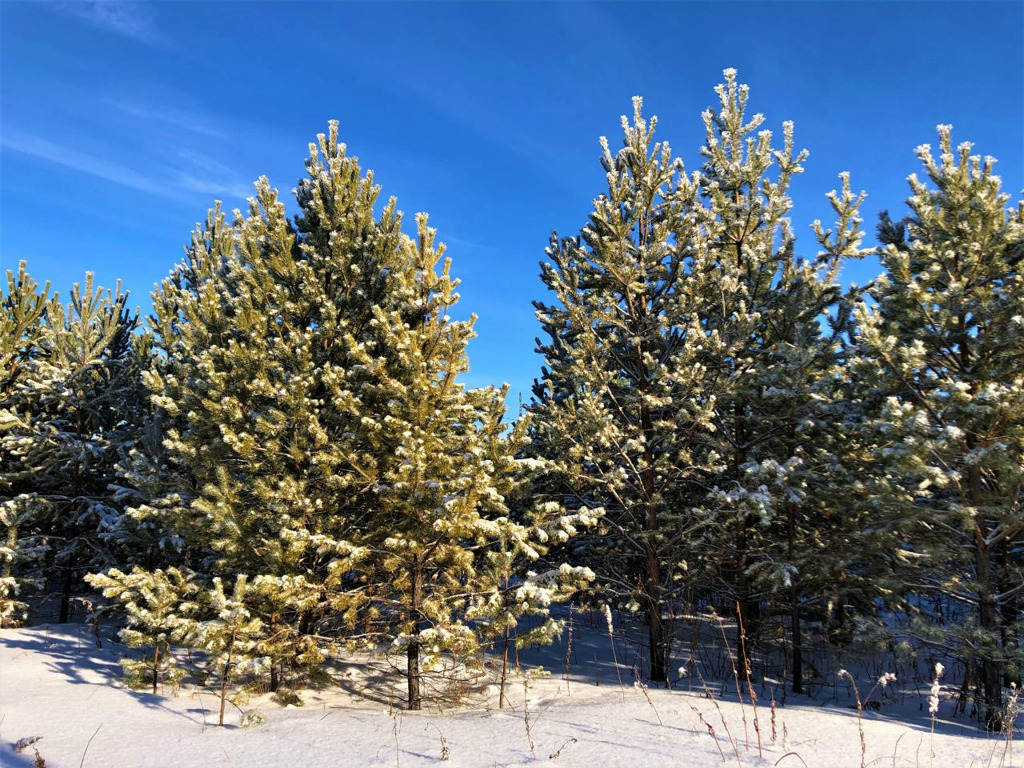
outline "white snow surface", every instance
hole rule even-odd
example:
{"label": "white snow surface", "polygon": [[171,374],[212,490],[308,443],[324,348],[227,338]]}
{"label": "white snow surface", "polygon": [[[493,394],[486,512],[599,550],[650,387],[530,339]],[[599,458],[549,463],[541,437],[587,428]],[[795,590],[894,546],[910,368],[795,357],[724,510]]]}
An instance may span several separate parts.
{"label": "white snow surface", "polygon": [[[596,686],[593,666],[565,675],[553,663],[550,677],[512,683],[510,708],[498,709],[497,688],[491,687],[466,709],[405,712],[369,688],[375,670],[351,664],[344,676],[354,684],[325,691],[305,691],[302,707],[281,707],[264,696],[251,699],[244,708],[261,712],[264,723],[242,729],[240,710],[229,705],[225,728],[216,726],[219,701],[211,690],[183,686],[175,697],[125,689],[117,661],[125,649],[105,639],[103,650],[96,648],[88,629],[76,624],[0,631],[0,766],[35,766],[34,745],[48,768],[89,767],[174,768],[180,766],[224,766],[228,768],[419,766],[442,764],[442,734],[449,751],[448,766],[530,766],[534,765],[710,768],[720,765],[843,768],[861,766],[860,741],[856,712],[844,703],[827,707],[795,696],[776,711],[774,744],[770,708],[761,701],[756,708],[763,753],[759,758],[753,709],[731,696],[710,700],[689,677],[673,690],[649,689],[650,703],[642,688],[632,684],[632,670],[603,668]],[[1002,736],[987,736],[962,717],[952,721],[952,702],[943,701],[933,736],[926,706],[912,697],[864,714],[867,765],[937,768],[1024,766],[1024,744],[1015,747]],[[18,740],[42,737],[19,754],[13,750]],[[528,701],[530,733],[525,730],[524,691]],[[712,738],[697,713],[716,731]],[[679,689],[693,683],[693,692]]]}

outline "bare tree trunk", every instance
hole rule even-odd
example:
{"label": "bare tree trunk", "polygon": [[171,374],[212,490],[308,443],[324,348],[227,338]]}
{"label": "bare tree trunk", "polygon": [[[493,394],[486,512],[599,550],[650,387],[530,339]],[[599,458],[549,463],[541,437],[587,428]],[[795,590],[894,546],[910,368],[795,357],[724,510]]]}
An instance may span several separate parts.
{"label": "bare tree trunk", "polygon": [[642,479],[646,508],[644,525],[646,536],[644,546],[645,568],[645,582],[644,587],[646,622],[648,627],[650,654],[650,670],[649,679],[653,682],[668,683],[668,661],[667,644],[662,619],[663,601],[661,591],[661,565],[655,545],[659,522],[654,500],[655,493],[654,458],[651,446],[654,440],[653,422],[647,400],[641,399],[641,426],[645,435],[644,460]]}
{"label": "bare tree trunk", "polygon": [[[986,729],[990,731],[1003,731],[1002,691],[999,663],[990,656],[993,649],[989,649],[981,659],[982,684],[985,704],[985,721]],[[998,633],[998,613],[994,596],[986,590],[979,595],[980,603],[980,624],[983,629]]]}
{"label": "bare tree trunk", "polygon": [[[789,592],[790,608],[791,635],[793,651],[792,656],[792,693],[797,694],[803,694],[802,643],[802,636],[799,603],[799,594],[797,584],[797,577],[795,573],[791,575]],[[796,511],[794,505],[788,503],[787,507],[788,547],[788,555],[791,565],[795,558],[796,540],[796,525],[795,521]]]}
{"label": "bare tree trunk", "polygon": [[160,644],[158,640],[154,646],[153,669],[153,678],[152,693],[156,696],[158,689],[159,672],[160,658]]}
{"label": "bare tree trunk", "polygon": [[[976,566],[978,583],[979,623],[982,630],[998,638],[1000,631],[998,609],[996,599],[989,586],[991,577],[989,557],[989,549],[985,544],[980,529],[976,528]],[[992,731],[1001,731],[1003,727],[1002,694],[1000,667],[998,662],[993,656],[996,649],[990,645],[981,651],[981,684],[984,702],[984,717],[986,729]]]}
{"label": "bare tree trunk", "polygon": [[506,692],[508,661],[508,656],[510,635],[510,631],[507,625],[504,632],[504,638],[500,687],[499,696],[499,708],[503,708],[506,702]]}
{"label": "bare tree trunk", "polygon": [[422,706],[422,700],[419,633],[421,625],[420,609],[422,602],[422,573],[418,559],[413,563],[412,574],[412,602],[410,606],[413,624],[412,629],[413,636],[407,648],[407,667],[408,707],[409,711],[419,711]]}
{"label": "bare tree trunk", "polygon": [[62,584],[58,623],[63,624],[68,622],[70,617],[70,608],[73,578],[73,570],[70,565],[66,564],[62,567]]}
{"label": "bare tree trunk", "polygon": [[650,655],[650,681],[660,683],[668,683],[668,661],[664,630],[661,614],[661,602],[656,598],[648,598],[646,616],[649,633]]}

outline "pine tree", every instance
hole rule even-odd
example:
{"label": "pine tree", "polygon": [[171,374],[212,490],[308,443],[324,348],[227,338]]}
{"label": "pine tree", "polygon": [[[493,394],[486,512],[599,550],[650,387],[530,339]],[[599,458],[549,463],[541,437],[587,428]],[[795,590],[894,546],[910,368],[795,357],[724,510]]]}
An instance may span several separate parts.
{"label": "pine tree", "polygon": [[230,595],[225,593],[222,579],[214,578],[212,587],[206,594],[205,599],[214,618],[197,623],[193,641],[196,647],[206,650],[210,655],[206,666],[212,670],[219,689],[220,704],[218,724],[223,726],[226,704],[231,684],[241,675],[251,672],[259,672],[269,660],[259,655],[260,642],[264,634],[261,620],[254,616],[247,606],[247,576],[238,575]]}
{"label": "pine tree", "polygon": [[577,547],[575,554],[594,569],[603,588],[627,605],[643,610],[649,637],[649,676],[654,681],[667,682],[670,638],[663,624],[664,607],[674,598],[698,520],[686,514],[685,499],[706,475],[706,457],[701,438],[713,430],[712,383],[701,358],[706,350],[713,355],[719,346],[717,338],[705,336],[693,311],[700,300],[690,279],[691,234],[696,228],[695,210],[699,207],[697,180],[688,179],[667,144],[653,142],[656,119],[643,120],[641,99],[636,98],[632,123],[623,117],[624,147],[613,156],[606,139],[601,140],[607,185],[579,238],[551,239],[541,276],[556,303],[534,302],[548,341],[538,343],[546,364],[531,404],[533,453],[547,460],[544,502],[601,518],[600,529]]}
{"label": "pine tree", "polygon": [[803,600],[796,574],[810,562],[797,556],[800,542],[815,537],[814,522],[836,461],[822,436],[837,425],[826,409],[849,315],[848,308],[829,320],[840,300],[838,274],[844,257],[861,255],[857,197],[843,176],[843,190],[830,195],[840,223],[835,232],[816,229],[822,252],[812,260],[797,260],[789,219],[788,186],[807,154],[794,152],[791,123],[785,123],[783,147],[775,150],[761,115],[746,116],[748,89],[727,69],[725,84],[716,87],[720,108],[703,113],[707,134],[704,171],[687,177],[664,145],[654,145],[637,106],[632,126],[624,120],[625,148],[614,158],[605,144],[604,164],[610,182],[581,238],[553,242],[541,277],[559,300],[553,307],[537,303],[539,319],[552,341],[540,347],[547,365],[534,402],[536,442],[545,456],[557,458],[549,489],[575,506],[604,509],[603,538],[589,537],[590,554],[603,563],[598,576],[644,607],[651,651],[651,679],[666,681],[669,641],[662,626],[663,607],[691,585],[711,596],[706,577],[717,576],[718,591],[736,599],[749,636],[756,635],[762,601],[774,595],[789,605],[795,645],[799,654],[799,605]]}
{"label": "pine tree", "polygon": [[[19,598],[24,588],[34,582],[28,574],[34,564],[45,552],[40,540],[31,534],[31,522],[40,505],[32,479],[23,472],[21,462],[8,450],[0,450],[0,579],[0,626],[15,625],[27,616],[28,604]],[[42,328],[49,299],[49,283],[42,288],[27,274],[25,262],[20,262],[17,274],[7,271],[6,290],[0,295],[3,311],[0,315],[0,441],[19,424],[18,420],[11,410],[19,379],[25,370],[41,353]]]}
{"label": "pine tree", "polygon": [[184,671],[178,665],[172,649],[177,645],[192,647],[197,629],[195,618],[200,606],[196,601],[199,591],[191,573],[174,568],[160,569],[151,572],[135,567],[129,574],[112,568],[106,573],[87,575],[86,580],[93,586],[101,590],[106,598],[117,601],[117,607],[125,613],[127,626],[119,632],[122,643],[133,648],[152,648],[151,652],[139,658],[126,658],[121,661],[130,687],[152,686],[152,693],[157,694],[160,682],[175,684],[183,677]]}
{"label": "pine tree", "polygon": [[[422,706],[421,670],[436,653],[472,650],[476,636],[464,619],[473,594],[486,590],[477,573],[477,560],[512,527],[503,497],[523,469],[514,457],[524,438],[523,427],[505,435],[503,389],[467,390],[461,382],[473,321],[454,321],[448,313],[457,301],[456,284],[424,214],[417,216],[416,238],[404,235],[394,199],[375,212],[379,189],[337,138],[336,123],[309,148],[308,175],[297,187],[298,214],[292,224],[266,179],[260,180],[246,216],[236,210],[230,224],[217,208],[195,234],[186,258],[154,295],[154,362],[145,379],[165,431],[166,471],[138,476],[157,496],[136,508],[138,517],[152,519],[196,552],[197,564],[212,577],[251,573],[254,591],[267,591],[263,607],[254,606],[267,634],[261,654],[272,658],[272,673],[289,654],[296,664],[322,659],[317,643],[366,626],[365,642],[383,643],[406,654],[410,708]],[[269,597],[276,584],[288,603]]]}
{"label": "pine tree", "polygon": [[28,618],[30,605],[21,598],[27,588],[39,586],[40,579],[33,574],[38,573],[40,563],[48,551],[40,536],[25,532],[32,530],[32,523],[36,512],[40,507],[36,494],[21,494],[13,498],[0,502],[0,530],[6,531],[6,539],[0,542],[0,627],[17,626]]}
{"label": "pine tree", "polygon": [[[839,470],[836,409],[828,407],[835,394],[834,383],[842,378],[842,341],[848,330],[849,306],[842,307],[838,277],[844,258],[861,256],[858,208],[864,196],[851,193],[848,174],[842,174],[842,190],[828,195],[839,221],[835,232],[814,224],[821,250],[814,259],[799,259],[789,217],[792,205],[788,192],[793,177],[802,172],[807,151],[795,152],[792,122],[784,123],[782,148],[774,148],[772,131],[762,130],[764,116],[746,112],[750,89],[737,83],[734,70],[725,70],[725,83],[717,87],[718,109],[703,112],[707,138],[701,153],[706,158],[700,184],[706,203],[700,212],[694,272],[704,277],[709,300],[700,311],[704,333],[722,344],[717,358],[705,356],[704,365],[714,372],[717,384],[713,419],[723,462],[708,482],[712,490],[705,503],[715,522],[708,545],[718,561],[709,563],[736,601],[745,632],[738,633],[737,643],[743,663],[750,664],[744,636],[756,638],[765,602],[788,604],[794,652],[794,689],[800,690],[800,606],[807,594],[798,582],[816,559],[798,555],[812,540],[828,539],[829,495]],[[818,570],[820,584],[830,578]]]}
{"label": "pine tree", "polygon": [[[346,487],[349,483],[345,435],[353,427],[338,407],[351,359],[336,301],[345,289],[331,281],[349,273],[348,264],[326,258],[320,263],[302,250],[275,191],[261,179],[247,217],[236,211],[231,225],[217,208],[211,212],[204,228],[198,226],[186,258],[155,293],[152,327],[157,354],[145,378],[164,438],[162,459],[156,467],[148,452],[137,455],[136,491],[144,496],[132,514],[153,523],[181,546],[201,571],[223,578],[254,571],[254,587],[263,580],[288,579],[292,604],[278,615],[271,599],[264,624],[276,644],[288,642],[274,657],[282,665],[305,669],[310,653],[310,641],[328,613],[326,582],[335,564],[343,575],[354,571],[342,535],[351,524]],[[281,668],[270,670],[275,691]]]}
{"label": "pine tree", "polygon": [[113,502],[122,512],[109,534],[109,541],[116,546],[116,557],[119,567],[139,565],[148,570],[174,565],[181,566],[191,561],[196,553],[186,547],[185,541],[163,525],[166,519],[181,519],[185,505],[180,488],[191,488],[192,476],[187,468],[173,463],[164,444],[169,427],[167,416],[151,402],[150,393],[143,378],[151,369],[162,367],[164,360],[155,352],[152,333],[144,329],[132,336],[130,388],[121,409],[125,421],[133,426],[126,438],[110,489]]}
{"label": "pine tree", "polygon": [[6,480],[35,494],[39,505],[31,519],[32,531],[45,540],[51,550],[47,567],[60,573],[60,623],[68,620],[73,586],[84,571],[111,564],[109,538],[120,515],[109,488],[133,427],[124,416],[133,390],[132,336],[137,320],[126,307],[127,297],[118,286],[114,294],[93,287],[91,274],[87,274],[84,288],[75,284],[66,307],[55,295],[47,304],[38,342],[38,353],[24,363],[0,414],[4,429],[0,443],[10,462]]}
{"label": "pine tree", "polygon": [[880,234],[885,272],[869,290],[875,306],[864,303],[858,311],[860,356],[855,372],[867,393],[883,403],[868,425],[877,457],[875,491],[884,504],[881,522],[898,527],[910,549],[900,558],[921,563],[909,572],[919,589],[944,595],[968,610],[970,619],[961,636],[964,657],[979,665],[986,725],[995,730],[1002,726],[1000,673],[1004,660],[1017,654],[1012,637],[1004,634],[1006,613],[1024,588],[1012,555],[1024,529],[1024,511],[1019,493],[1024,475],[1024,308],[1024,213],[1008,206],[1009,196],[1002,192],[992,157],[972,156],[969,142],[953,148],[950,126],[939,126],[939,157],[926,144],[916,149],[928,179],[911,176],[910,216],[899,226],[883,217]]}
{"label": "pine tree", "polygon": [[[250,612],[262,622],[262,634],[256,646],[258,657],[268,659],[269,687],[284,702],[283,689],[290,691],[289,697],[296,695],[292,690],[297,682],[316,677],[327,657],[327,649],[323,648],[319,636],[309,634],[294,617],[308,614],[319,606],[322,600],[323,588],[321,584],[312,582],[302,575],[274,576],[263,574],[256,577],[247,588]],[[344,613],[338,619],[344,625]]]}

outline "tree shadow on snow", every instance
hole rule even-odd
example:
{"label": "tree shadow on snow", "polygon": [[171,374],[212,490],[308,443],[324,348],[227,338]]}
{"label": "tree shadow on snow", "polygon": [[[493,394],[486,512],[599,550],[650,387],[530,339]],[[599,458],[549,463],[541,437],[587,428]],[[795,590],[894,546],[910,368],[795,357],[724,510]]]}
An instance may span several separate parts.
{"label": "tree shadow on snow", "polygon": [[[202,705],[182,711],[166,706],[167,696],[140,690],[133,690],[123,684],[123,669],[119,661],[128,653],[126,647],[107,637],[102,638],[103,648],[97,648],[91,629],[83,625],[66,624],[62,625],[35,627],[14,637],[3,637],[4,646],[43,657],[45,666],[72,684],[117,690],[133,698],[147,708],[162,710],[199,725],[214,725],[214,711]],[[198,719],[189,713],[199,714]]]}

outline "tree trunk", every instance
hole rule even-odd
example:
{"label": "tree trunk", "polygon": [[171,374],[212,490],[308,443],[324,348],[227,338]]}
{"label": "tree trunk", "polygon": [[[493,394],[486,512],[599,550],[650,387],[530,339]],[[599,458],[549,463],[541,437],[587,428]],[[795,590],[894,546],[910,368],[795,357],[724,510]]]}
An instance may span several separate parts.
{"label": "tree trunk", "polygon": [[[792,692],[796,694],[803,694],[802,645],[802,637],[799,604],[799,595],[797,583],[797,576],[794,572],[790,578],[790,586],[789,593],[792,648]],[[788,555],[791,564],[794,564],[796,548],[796,510],[794,504],[787,504],[787,521]]]}
{"label": "tree trunk", "polygon": [[62,569],[62,583],[59,616],[58,623],[63,624],[69,622],[73,575],[73,571],[71,565],[65,565]]}
{"label": "tree trunk", "polygon": [[420,642],[415,639],[409,642],[407,652],[408,709],[412,711],[420,711],[422,704],[421,678],[420,663]]}
{"label": "tree trunk", "polygon": [[[991,657],[991,648],[981,659],[981,667],[982,683],[985,706],[985,726],[988,731],[1003,731],[1002,690],[999,663]],[[994,596],[986,591],[980,595],[980,624],[983,629],[998,633],[998,613]]]}
{"label": "tree trunk", "polygon": [[[976,579],[978,584],[977,592],[980,629],[993,640],[986,638],[981,649],[981,685],[984,701],[984,718],[986,729],[992,731],[1001,731],[1003,726],[1001,672],[996,656],[1001,636],[998,605],[993,588],[991,548],[987,541],[987,523],[980,517],[982,504],[982,481],[980,468],[976,463],[967,467],[967,476],[969,500],[977,516],[974,526]],[[977,446],[977,437],[969,432],[966,439],[967,448],[973,451]]]}
{"label": "tree trunk", "polygon": [[[998,605],[1003,653],[1004,658],[1010,660],[1003,670],[1003,686],[1008,687],[1015,684],[1020,688],[1022,683],[1019,656],[1019,643],[1016,626],[1020,615],[1018,596],[1012,596]],[[998,569],[997,580],[1000,592],[1006,592],[1015,586],[1011,570],[1012,552],[1017,543],[1017,538],[1013,537],[1005,542],[998,550]]]}
{"label": "tree trunk", "polygon": [[502,666],[499,697],[499,709],[503,708],[506,701],[506,692],[508,665],[508,656],[510,636],[510,630],[507,625],[504,632],[504,639],[502,661]]}
{"label": "tree trunk", "polygon": [[232,664],[233,648],[235,640],[234,632],[232,632],[227,645],[227,656],[222,671],[222,679],[220,691],[220,698],[219,725],[223,727],[227,693]]}
{"label": "tree trunk", "polygon": [[[760,604],[754,599],[752,586],[747,572],[748,566],[748,528],[746,514],[741,510],[738,514],[736,533],[736,593],[738,608],[736,640],[737,654],[741,668],[748,668],[752,665],[749,650],[750,641],[756,634],[759,628]],[[738,400],[734,406],[734,436],[733,469],[736,483],[741,483],[743,468],[747,458],[746,452],[745,403]],[[743,622],[743,631],[739,628]]]}
{"label": "tree trunk", "polygon": [[[981,684],[984,702],[984,718],[986,729],[990,731],[1001,731],[1003,727],[1002,692],[1000,666],[997,660],[992,657],[996,649],[986,642],[987,647],[981,649]],[[989,568],[987,547],[979,540],[976,550],[978,575],[980,587],[978,592],[979,608],[979,623],[982,631],[999,638],[999,618],[996,600],[988,586],[990,573]]]}
{"label": "tree trunk", "polygon": [[998,606],[991,588],[991,572],[990,549],[986,543],[984,533],[977,523],[974,530],[975,538],[975,564],[978,587],[977,592],[980,628],[988,635],[994,638],[993,642],[984,641],[980,653],[981,686],[984,703],[984,719],[987,730],[1001,732],[1003,723],[1001,675],[999,662],[994,658],[1000,634]]}
{"label": "tree trunk", "polygon": [[224,677],[222,681],[220,695],[219,726],[224,726],[224,720],[228,682],[227,676],[228,672],[225,668]]}
{"label": "tree trunk", "polygon": [[408,707],[409,711],[419,711],[422,706],[421,673],[420,666],[420,643],[418,635],[421,627],[420,609],[422,602],[422,573],[418,559],[413,563],[412,574],[412,599],[410,608],[412,621],[412,637],[407,648],[407,667]]}
{"label": "tree trunk", "polygon": [[[272,693],[276,693],[280,686],[279,661],[275,658],[271,660],[269,690]],[[278,624],[278,615],[275,613],[271,613],[268,619],[268,626],[267,637],[271,638],[275,637]]]}
{"label": "tree trunk", "polygon": [[646,508],[644,553],[645,563],[645,580],[644,589],[646,622],[648,626],[650,655],[650,671],[649,678],[652,682],[668,684],[668,661],[667,644],[662,619],[661,569],[656,546],[656,539],[659,523],[657,512],[654,502],[655,488],[653,444],[654,432],[649,406],[646,399],[642,399],[640,408],[641,424],[645,439],[642,479]]}
{"label": "tree trunk", "polygon": [[152,693],[156,696],[158,689],[160,657],[160,644],[158,640],[154,646],[153,669],[153,678]]}
{"label": "tree trunk", "polygon": [[796,585],[793,583],[790,589],[791,615],[791,630],[793,650],[792,657],[792,691],[795,695],[804,693],[803,682],[802,657],[802,631]]}
{"label": "tree trunk", "polygon": [[649,677],[652,682],[661,683],[668,683],[668,657],[662,619],[662,604],[658,594],[647,596],[646,605],[646,622],[648,626],[650,653],[650,672]]}
{"label": "tree trunk", "polygon": [[229,665],[224,665],[223,676],[220,681],[220,717],[217,718],[217,725],[223,726],[224,722],[224,706],[227,702],[227,678]]}

